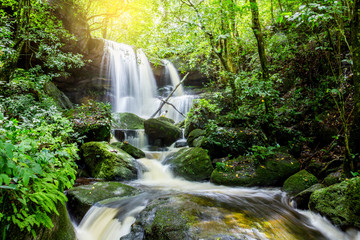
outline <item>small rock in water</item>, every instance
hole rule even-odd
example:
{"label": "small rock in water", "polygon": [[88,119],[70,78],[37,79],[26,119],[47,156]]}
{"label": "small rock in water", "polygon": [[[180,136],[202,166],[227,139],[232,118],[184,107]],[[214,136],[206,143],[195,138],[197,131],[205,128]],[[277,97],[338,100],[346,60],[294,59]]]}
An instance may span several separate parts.
{"label": "small rock in water", "polygon": [[178,140],[175,144],[175,148],[177,148],[186,147],[187,145],[187,144],[186,140]]}

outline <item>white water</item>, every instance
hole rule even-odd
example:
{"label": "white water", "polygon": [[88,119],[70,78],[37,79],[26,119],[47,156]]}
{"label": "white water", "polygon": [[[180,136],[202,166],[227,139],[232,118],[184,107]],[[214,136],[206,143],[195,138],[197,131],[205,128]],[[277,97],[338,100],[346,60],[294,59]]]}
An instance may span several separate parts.
{"label": "white water", "polygon": [[[360,234],[356,231],[342,232],[327,220],[319,215],[311,212],[293,209],[289,204],[289,200],[286,195],[278,189],[236,188],[215,185],[208,182],[193,182],[182,179],[173,175],[167,166],[161,164],[161,160],[167,156],[170,152],[146,152],[147,158],[137,160],[143,166],[144,171],[140,179],[132,182],[131,185],[154,190],[158,193],[165,192],[181,192],[198,195],[202,195],[211,198],[215,201],[225,202],[232,206],[241,205],[249,213],[253,212],[261,215],[265,219],[269,218],[266,223],[268,228],[273,232],[273,237],[269,238],[265,232],[261,232],[261,228],[254,227],[249,229],[234,227],[229,229],[232,235],[241,237],[244,233],[251,239],[299,239],[289,230],[288,225],[298,226],[300,223],[304,229],[308,228],[318,232],[323,236],[322,239],[337,240],[360,240]],[[114,201],[113,205],[99,207],[97,206],[92,207],[86,215],[77,229],[79,240],[116,240],[128,234],[131,226],[136,221],[136,215],[144,209],[147,203],[149,198],[143,197],[139,198],[133,197],[135,199],[130,201],[125,204]],[[117,216],[119,211],[123,211],[121,217]],[[218,211],[215,205],[211,211]],[[218,225],[224,224],[220,218]]]}
{"label": "white water", "polygon": [[[125,44],[110,41],[106,41],[104,55],[103,57],[101,71],[103,71],[105,64],[107,64],[108,68],[105,74],[101,72],[100,76],[107,75],[111,80],[111,90],[108,94],[107,98],[111,101],[113,112],[130,112],[142,117],[147,118],[153,114],[161,104],[160,97],[158,94],[156,81],[149,62],[144,52],[140,49],[135,53],[134,49],[130,46]],[[184,90],[181,84],[169,101],[172,104],[181,112],[185,115],[191,107],[194,96],[184,95]],[[172,89],[181,81],[179,75],[173,64],[165,59],[165,74],[170,81],[169,88]],[[169,104],[163,108],[161,112],[168,110],[166,117],[172,118],[177,122],[181,121],[185,118],[176,111]]]}

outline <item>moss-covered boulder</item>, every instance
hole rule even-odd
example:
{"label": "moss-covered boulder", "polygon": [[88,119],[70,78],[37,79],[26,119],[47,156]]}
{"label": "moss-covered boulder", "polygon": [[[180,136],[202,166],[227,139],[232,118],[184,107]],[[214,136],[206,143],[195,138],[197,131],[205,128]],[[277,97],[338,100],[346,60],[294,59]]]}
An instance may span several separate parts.
{"label": "moss-covered boulder", "polygon": [[308,172],[305,170],[301,170],[301,171],[291,176],[285,181],[283,185],[283,189],[284,191],[292,194],[296,194],[301,192],[307,189],[313,185],[318,183],[318,179],[312,174]]}
{"label": "moss-covered boulder", "polygon": [[144,122],[145,132],[149,138],[149,143],[154,145],[161,146],[169,146],[173,143],[179,138],[181,137],[181,129],[170,123],[166,121],[161,121],[157,119],[149,119]]}
{"label": "moss-covered boulder", "polygon": [[211,175],[211,182],[221,185],[238,186],[281,186],[288,177],[299,171],[300,167],[300,163],[290,155],[285,153],[278,153],[260,162],[249,157],[243,157],[241,156],[236,159],[229,160],[221,163],[217,163],[216,168]]}
{"label": "moss-covered boulder", "polygon": [[145,153],[140,149],[132,145],[127,142],[114,142],[110,144],[112,145],[111,146],[115,147],[124,151],[136,159],[140,158],[144,158],[145,157]]}
{"label": "moss-covered boulder", "polygon": [[[75,231],[69,216],[65,205],[59,203],[57,206],[57,210],[59,214],[53,213],[50,217],[54,227],[50,229],[41,226],[41,227],[34,226],[32,230],[36,231],[36,240],[62,239],[65,240],[75,240],[77,239]],[[6,237],[3,239],[20,240],[31,240],[35,239],[25,228],[22,232],[16,225],[12,225],[6,230],[6,234],[1,236]],[[0,226],[1,234],[5,233],[3,227],[7,226]]]}
{"label": "moss-covered boulder", "polygon": [[345,180],[343,176],[342,175],[341,171],[336,171],[338,172],[335,172],[328,174],[329,175],[325,177],[322,183],[326,186],[330,186],[334,184],[339,183],[344,180]]}
{"label": "moss-covered boulder", "polygon": [[67,96],[61,91],[60,91],[54,83],[49,81],[44,86],[44,92],[49,96],[53,98],[57,106],[63,109],[70,109],[74,106],[73,105]]}
{"label": "moss-covered boulder", "polygon": [[311,195],[309,205],[310,210],[315,211],[325,216],[335,224],[340,227],[344,228],[349,227],[353,227],[360,228],[360,176],[352,179],[324,188],[314,191]]}
{"label": "moss-covered boulder", "polygon": [[116,197],[123,197],[136,195],[139,191],[133,187],[117,182],[98,182],[88,185],[84,185],[75,187],[67,192],[68,200],[68,207],[71,214],[76,223],[79,223],[91,206],[100,201],[111,198]]}
{"label": "moss-covered boulder", "polygon": [[162,117],[155,118],[158,120],[170,123],[171,124],[175,124],[175,121],[172,119],[166,117],[160,116]]}
{"label": "moss-covered boulder", "polygon": [[210,176],[213,170],[213,167],[210,158],[205,150],[197,147],[198,148],[184,148],[170,155],[164,160],[164,164],[169,164],[171,169],[176,176],[182,177],[188,180],[199,181],[210,179]]}
{"label": "moss-covered boulder", "polygon": [[[308,227],[303,222],[304,220],[299,213],[290,209],[285,209],[286,214],[294,215],[293,221],[289,221],[284,224],[284,216],[278,216],[279,212],[272,209],[278,209],[279,206],[273,201],[266,201],[266,204],[259,204],[255,207],[246,207],[246,200],[242,203],[230,200],[237,196],[221,198],[212,196],[184,194],[173,194],[157,197],[152,200],[138,216],[136,222],[132,225],[130,234],[120,238],[123,240],[136,240],[140,239],[155,240],[191,240],[196,239],[219,240],[272,239],[291,239],[291,236],[300,236],[304,239],[324,239],[323,235],[315,230]],[[246,190],[243,194],[239,192],[242,198],[247,199],[251,202],[258,201],[259,196],[255,192],[247,196]],[[269,214],[265,218],[259,212]],[[272,220],[275,215],[276,219]]]}
{"label": "moss-covered boulder", "polygon": [[120,149],[112,147],[108,144],[104,142],[90,142],[82,145],[81,150],[82,156],[85,163],[87,169],[91,176],[91,177],[104,179],[107,180],[131,180],[137,178],[137,170],[134,159],[131,155]]}
{"label": "moss-covered boulder", "polygon": [[195,144],[199,145],[197,140],[197,139],[202,138],[204,137],[205,133],[205,131],[201,129],[196,129],[192,131],[191,131],[187,138],[187,142],[190,147],[194,147],[194,143]]}
{"label": "moss-covered boulder", "polygon": [[308,209],[308,206],[311,194],[315,191],[320,189],[324,187],[320,184],[315,184],[310,187],[295,195],[292,199],[293,200],[294,200],[296,204],[296,208],[301,209]]}
{"label": "moss-covered boulder", "polygon": [[112,127],[115,129],[129,129],[133,130],[140,129],[144,129],[144,121],[146,120],[140,117],[135,114],[131,113],[113,113],[112,118],[113,116]]}

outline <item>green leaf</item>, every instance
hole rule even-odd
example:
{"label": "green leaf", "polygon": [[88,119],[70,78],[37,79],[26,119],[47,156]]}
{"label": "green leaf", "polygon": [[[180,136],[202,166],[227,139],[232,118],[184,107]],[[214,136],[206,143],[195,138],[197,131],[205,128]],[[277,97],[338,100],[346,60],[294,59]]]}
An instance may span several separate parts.
{"label": "green leaf", "polygon": [[30,178],[30,173],[27,171],[25,171],[23,177],[23,183],[25,187],[28,186]]}

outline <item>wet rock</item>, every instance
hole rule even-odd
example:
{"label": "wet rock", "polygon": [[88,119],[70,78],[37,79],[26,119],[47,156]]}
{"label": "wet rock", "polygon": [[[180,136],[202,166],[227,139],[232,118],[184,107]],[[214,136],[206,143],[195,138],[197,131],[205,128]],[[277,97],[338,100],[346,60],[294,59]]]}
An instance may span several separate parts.
{"label": "wet rock", "polygon": [[260,162],[253,159],[254,158],[240,156],[236,159],[226,161],[222,163],[217,163],[216,168],[211,175],[211,182],[221,185],[236,186],[245,186],[249,187],[254,186],[281,186],[286,179],[295,173],[299,171],[300,163],[290,155],[285,153],[278,153]]}
{"label": "wet rock", "polygon": [[129,154],[136,159],[140,158],[144,158],[145,157],[145,153],[143,151],[136,147],[126,142],[115,142],[110,145],[113,146],[124,151]]}
{"label": "wet rock", "polygon": [[283,190],[288,193],[292,194],[296,194],[301,192],[309,188],[313,185],[318,183],[318,179],[313,175],[305,170],[301,170],[301,171],[291,176],[284,182],[283,186]]}
{"label": "wet rock", "polygon": [[322,183],[326,186],[330,186],[337,183],[341,183],[340,182],[345,179],[343,179],[341,171],[337,171],[337,172],[330,173],[329,175],[325,177]]}
{"label": "wet rock", "polygon": [[112,127],[116,129],[129,129],[133,130],[140,129],[144,129],[144,121],[146,120],[140,117],[135,114],[131,113],[113,113],[113,120]]}
{"label": "wet rock", "polygon": [[[194,147],[194,141],[199,138],[204,136],[205,135],[205,131],[201,129],[196,129],[192,131],[191,131],[187,138],[187,142],[190,147]],[[198,140],[195,142],[198,143]]]}
{"label": "wet rock", "polygon": [[164,164],[169,164],[171,169],[176,176],[182,177],[188,180],[199,181],[210,179],[210,176],[213,170],[213,167],[210,158],[205,150],[201,148],[184,148],[170,155],[164,160]]}
{"label": "wet rock", "polygon": [[157,119],[149,119],[144,122],[145,132],[148,135],[150,144],[155,144],[158,146],[169,146],[181,137],[181,129],[170,123],[165,121],[161,121]]}
{"label": "wet rock", "polygon": [[315,211],[326,217],[336,225],[342,228],[353,227],[360,228],[360,176],[352,179],[324,188],[314,191],[311,195],[309,205],[310,210]]}
{"label": "wet rock", "polygon": [[68,202],[67,206],[72,216],[76,223],[80,223],[81,220],[85,215],[92,205],[100,201],[111,198],[116,197],[121,197],[132,196],[138,194],[139,192],[138,190],[130,186],[117,182],[97,182],[92,184],[75,187],[67,192]]}
{"label": "wet rock", "polygon": [[270,217],[265,219],[259,215],[259,211],[263,212],[270,208],[273,203],[269,202],[261,202],[267,206],[259,210],[259,207],[248,208],[245,202],[249,201],[252,202],[259,200],[258,196],[252,195],[244,198],[244,202],[233,202],[235,196],[228,196],[225,198],[217,198],[213,195],[207,196],[184,194],[175,194],[158,197],[148,204],[148,205],[139,215],[136,221],[132,226],[130,234],[120,238],[123,240],[135,240],[140,239],[157,240],[161,239],[182,240],[198,239],[217,240],[273,239],[278,235],[278,229],[281,229],[283,238],[291,239],[291,231],[303,232],[303,239],[320,239],[321,235],[309,229],[305,230],[299,226],[304,219],[300,218],[299,219],[293,218],[294,221],[289,227],[277,218],[274,222]]}
{"label": "wet rock", "polygon": [[314,185],[295,195],[292,199],[293,200],[296,202],[296,207],[300,209],[304,209],[304,210],[308,209],[308,205],[310,198],[311,194],[316,190],[323,188],[324,187],[320,184],[314,184]]}
{"label": "wet rock", "polygon": [[107,180],[131,180],[137,178],[137,171],[135,163],[134,158],[128,154],[123,150],[112,147],[108,144],[104,142],[90,142],[82,145],[81,150],[83,158],[89,173],[90,173],[91,177],[104,179]]}
{"label": "wet rock", "polygon": [[188,142],[184,139],[179,139],[181,140],[177,140],[175,143],[175,148],[180,148],[188,146],[187,143]]}

